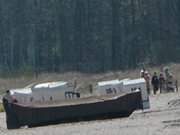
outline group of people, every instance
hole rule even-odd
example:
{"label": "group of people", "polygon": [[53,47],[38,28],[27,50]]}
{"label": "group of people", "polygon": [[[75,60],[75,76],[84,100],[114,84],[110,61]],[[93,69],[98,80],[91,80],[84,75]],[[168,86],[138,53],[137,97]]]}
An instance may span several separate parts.
{"label": "group of people", "polygon": [[161,94],[164,90],[170,89],[168,90],[174,90],[173,85],[172,87],[173,83],[173,77],[171,73],[170,74],[168,69],[165,69],[163,74],[163,72],[161,72],[158,76],[158,73],[156,72],[153,73],[152,78],[150,75],[148,71],[144,69],[142,69],[140,75],[142,79],[143,77],[146,81],[147,90],[150,95],[151,91],[151,87],[152,85],[153,93],[156,94],[157,94],[157,92],[159,89]]}
{"label": "group of people", "polygon": [[160,88],[160,92],[161,94],[164,87],[165,83],[165,78],[163,74],[161,72],[158,78],[158,76],[156,72],[155,71],[152,77],[151,83],[153,87],[153,91],[155,95]]}

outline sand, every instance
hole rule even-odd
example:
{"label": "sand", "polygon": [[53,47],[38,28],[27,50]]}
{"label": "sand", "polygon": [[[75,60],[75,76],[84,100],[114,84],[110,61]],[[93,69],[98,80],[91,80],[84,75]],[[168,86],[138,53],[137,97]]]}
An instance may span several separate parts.
{"label": "sand", "polygon": [[24,128],[16,130],[7,130],[6,128],[5,117],[5,113],[0,113],[0,135],[180,135],[180,93],[169,93],[167,94],[161,94],[154,96],[150,96],[151,105],[151,109],[144,111],[138,110],[140,111],[135,111],[130,117],[126,118],[120,118],[103,120],[99,120],[86,122],[68,123],[64,124],[52,125],[42,127],[30,128]]}

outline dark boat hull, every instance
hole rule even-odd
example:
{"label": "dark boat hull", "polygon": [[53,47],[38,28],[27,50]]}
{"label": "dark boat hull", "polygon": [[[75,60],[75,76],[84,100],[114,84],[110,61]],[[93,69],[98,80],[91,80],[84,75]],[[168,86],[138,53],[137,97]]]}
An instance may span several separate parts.
{"label": "dark boat hull", "polygon": [[28,125],[30,127],[45,125],[59,123],[73,121],[86,120],[90,120],[102,118],[113,117],[128,117],[134,110],[138,109],[142,109],[142,105],[141,94],[140,92],[133,92],[135,93],[130,93],[119,97],[116,99],[99,102],[90,103],[74,105],[61,106],[41,107],[32,107],[24,106],[14,103],[9,102],[9,101],[5,96],[3,99],[3,103],[6,113],[7,128],[10,129],[14,129],[19,128],[22,126]]}

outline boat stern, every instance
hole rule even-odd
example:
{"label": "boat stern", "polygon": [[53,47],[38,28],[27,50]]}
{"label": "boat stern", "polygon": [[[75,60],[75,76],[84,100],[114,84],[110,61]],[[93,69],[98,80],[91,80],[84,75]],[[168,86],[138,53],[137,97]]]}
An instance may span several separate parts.
{"label": "boat stern", "polygon": [[13,106],[13,102],[15,102],[15,101],[9,94],[8,96],[8,92],[3,98],[3,104],[5,111],[6,115],[6,119],[7,129],[15,129],[20,128],[20,123],[19,125],[18,119],[15,112],[14,111]]}

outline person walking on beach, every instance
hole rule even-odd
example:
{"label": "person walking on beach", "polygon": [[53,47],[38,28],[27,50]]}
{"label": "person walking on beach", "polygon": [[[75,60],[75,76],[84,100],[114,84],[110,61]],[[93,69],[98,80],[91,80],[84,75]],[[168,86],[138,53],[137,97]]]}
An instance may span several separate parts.
{"label": "person walking on beach", "polygon": [[150,75],[147,70],[146,72],[145,70],[144,78],[146,82],[146,86],[148,94],[150,94]]}
{"label": "person walking on beach", "polygon": [[143,68],[140,72],[140,78],[144,78],[145,73],[145,69]]}
{"label": "person walking on beach", "polygon": [[160,93],[162,93],[165,88],[165,81],[166,83],[165,78],[163,74],[164,73],[160,73],[159,78],[159,83]]}
{"label": "person walking on beach", "polygon": [[154,74],[152,78],[151,83],[153,87],[154,94],[156,94],[159,88],[159,80],[156,72],[154,72]]}

